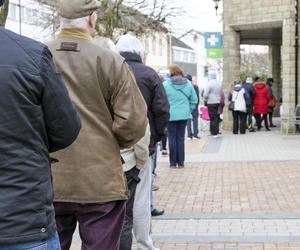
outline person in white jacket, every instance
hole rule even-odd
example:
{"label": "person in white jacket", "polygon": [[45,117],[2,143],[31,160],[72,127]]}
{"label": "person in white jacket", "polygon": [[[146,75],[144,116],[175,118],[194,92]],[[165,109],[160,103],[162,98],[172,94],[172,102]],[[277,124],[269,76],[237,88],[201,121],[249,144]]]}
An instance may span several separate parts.
{"label": "person in white jacket", "polygon": [[[133,209],[134,207],[134,203],[139,201],[135,201],[135,195],[137,186],[141,179],[139,176],[140,171],[145,165],[149,159],[150,130],[149,125],[148,126],[145,135],[135,146],[128,149],[121,150],[121,155],[124,161],[123,166],[123,170],[126,176],[128,188],[128,199],[126,203],[126,212],[124,224],[120,240],[120,250],[130,250],[132,247],[132,232],[134,221],[134,213]],[[138,192],[138,196],[140,196],[140,192]],[[146,189],[145,186],[141,188]],[[149,203],[150,201],[150,195],[149,196]],[[150,187],[148,191],[150,193]]]}
{"label": "person in white jacket", "polygon": [[233,90],[229,95],[228,99],[229,101],[234,103],[234,107],[232,111],[233,119],[233,134],[238,134],[239,130],[241,135],[246,133],[246,128],[247,108],[247,103],[249,103],[250,98],[248,93],[242,86],[238,81]]}

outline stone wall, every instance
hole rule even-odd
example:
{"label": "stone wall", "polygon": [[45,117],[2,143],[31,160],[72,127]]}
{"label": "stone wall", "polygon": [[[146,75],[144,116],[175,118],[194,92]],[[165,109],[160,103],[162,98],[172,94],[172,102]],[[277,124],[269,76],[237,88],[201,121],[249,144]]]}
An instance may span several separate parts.
{"label": "stone wall", "polygon": [[[224,90],[228,90],[230,84],[235,80],[239,78],[240,66],[240,55],[239,51],[240,45],[240,31],[245,30],[270,29],[282,27],[281,67],[278,56],[278,52],[279,48],[270,47],[272,51],[272,66],[277,69],[281,68],[281,79],[278,83],[282,82],[282,94],[284,106],[285,117],[289,116],[293,113],[295,102],[295,95],[294,58],[295,60],[294,37],[295,32],[294,25],[294,0],[253,0],[249,1],[243,0],[223,0],[224,18],[224,83]],[[225,128],[229,128],[232,126],[231,119],[231,114],[225,114]],[[277,94],[281,93],[281,86],[273,86]],[[274,68],[271,73],[276,78],[280,77]]]}

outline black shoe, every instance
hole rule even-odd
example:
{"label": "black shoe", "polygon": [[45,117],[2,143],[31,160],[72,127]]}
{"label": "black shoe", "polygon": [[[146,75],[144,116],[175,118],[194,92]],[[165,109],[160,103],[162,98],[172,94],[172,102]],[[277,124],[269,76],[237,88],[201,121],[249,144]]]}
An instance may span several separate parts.
{"label": "black shoe", "polygon": [[266,128],[266,131],[272,131],[268,128]]}
{"label": "black shoe", "polygon": [[153,210],[152,208],[151,215],[154,216],[158,216],[163,215],[165,211],[163,210],[159,210],[155,208]]}
{"label": "black shoe", "polygon": [[257,131],[253,128],[249,128],[249,132],[255,132]]}

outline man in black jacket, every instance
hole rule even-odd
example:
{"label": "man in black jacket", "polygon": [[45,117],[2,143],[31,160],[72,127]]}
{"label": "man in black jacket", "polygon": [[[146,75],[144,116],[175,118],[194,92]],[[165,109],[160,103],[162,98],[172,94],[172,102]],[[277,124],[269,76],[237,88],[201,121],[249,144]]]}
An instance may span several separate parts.
{"label": "man in black jacket", "polygon": [[51,54],[46,46],[30,39],[18,35],[3,28],[0,28],[0,139],[0,249],[44,249],[60,250],[56,228],[53,204],[53,196],[49,153],[65,148],[75,140],[81,127],[79,117],[71,102],[67,91],[53,63]]}
{"label": "man in black jacket", "polygon": [[[160,78],[154,70],[143,63],[144,53],[141,42],[135,37],[128,34],[120,37],[116,46],[121,55],[125,58],[125,60],[131,67],[135,76],[136,81],[148,107],[147,114],[148,116],[151,134],[149,148],[150,156],[155,152],[157,143],[166,135],[169,116],[169,105],[167,97]],[[131,249],[131,237],[132,226],[126,217],[121,239],[120,250],[124,250]],[[153,247],[151,239],[143,240],[144,244],[140,243],[140,235],[135,235],[137,240],[137,247],[142,248],[153,249]],[[160,215],[164,213],[164,210],[160,210],[152,208],[151,215]],[[142,183],[137,184],[143,187]],[[150,190],[146,191],[150,195]],[[151,166],[145,166],[146,168]],[[145,179],[142,176],[141,179]],[[146,242],[148,246],[145,246]]]}

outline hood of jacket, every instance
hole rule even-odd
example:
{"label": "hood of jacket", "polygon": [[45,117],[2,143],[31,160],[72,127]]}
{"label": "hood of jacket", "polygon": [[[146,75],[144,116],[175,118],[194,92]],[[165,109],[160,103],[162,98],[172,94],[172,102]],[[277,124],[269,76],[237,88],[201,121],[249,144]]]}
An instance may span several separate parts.
{"label": "hood of jacket", "polygon": [[189,82],[185,77],[181,76],[172,76],[170,79],[172,83],[176,89],[181,89],[185,87],[188,83]]}
{"label": "hood of jacket", "polygon": [[256,83],[255,86],[256,89],[262,89],[266,87],[265,83]]}
{"label": "hood of jacket", "polygon": [[236,84],[234,90],[238,92],[242,89],[242,85],[241,84],[237,84],[237,86]]}
{"label": "hood of jacket", "polygon": [[142,59],[141,56],[135,53],[131,52],[121,52],[120,55],[124,58],[126,62],[130,61],[133,62],[137,62],[142,63]]}

